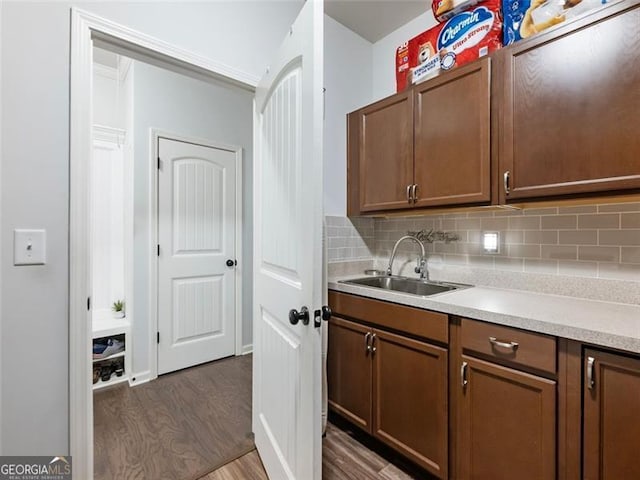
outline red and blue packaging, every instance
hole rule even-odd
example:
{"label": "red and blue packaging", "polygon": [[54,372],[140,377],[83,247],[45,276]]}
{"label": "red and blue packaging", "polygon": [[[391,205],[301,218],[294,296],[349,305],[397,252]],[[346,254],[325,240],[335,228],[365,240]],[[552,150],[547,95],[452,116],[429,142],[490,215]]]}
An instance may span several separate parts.
{"label": "red and blue packaging", "polygon": [[399,47],[396,52],[396,74],[397,92],[403,91],[409,86],[438,75],[441,70],[449,70],[486,55],[502,46],[502,35],[501,0],[487,0],[467,10],[454,15],[446,21],[418,35]]}
{"label": "red and blue packaging", "polygon": [[564,22],[602,6],[612,0],[503,0],[504,32],[503,44],[508,45],[536,34],[553,26]]}

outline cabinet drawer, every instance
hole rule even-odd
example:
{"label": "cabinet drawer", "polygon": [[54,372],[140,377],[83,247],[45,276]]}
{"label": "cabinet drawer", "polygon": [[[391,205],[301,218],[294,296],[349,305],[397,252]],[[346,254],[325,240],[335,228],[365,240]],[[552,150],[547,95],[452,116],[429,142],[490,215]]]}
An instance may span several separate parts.
{"label": "cabinet drawer", "polygon": [[329,305],[334,313],[341,316],[360,320],[372,324],[388,328],[408,334],[430,339],[444,344],[448,343],[448,316],[444,314],[367,298],[333,291],[329,291]]}
{"label": "cabinet drawer", "polygon": [[464,350],[476,352],[493,358],[502,360],[508,363],[517,364],[554,374],[556,373],[556,338],[551,336],[523,331],[518,329],[467,319],[462,319],[461,329],[462,345]]}

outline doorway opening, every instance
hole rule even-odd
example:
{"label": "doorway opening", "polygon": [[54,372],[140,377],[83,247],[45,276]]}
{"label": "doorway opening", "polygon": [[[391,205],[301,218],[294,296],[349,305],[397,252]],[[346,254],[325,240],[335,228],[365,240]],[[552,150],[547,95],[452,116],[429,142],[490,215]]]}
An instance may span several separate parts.
{"label": "doorway opening", "polygon": [[[242,219],[243,192],[242,175],[243,152],[252,140],[252,94],[199,80],[104,49],[93,47],[93,149],[90,164],[92,324],[94,427],[94,479],[129,478],[141,471],[153,478],[158,468],[175,478],[189,478],[210,472],[226,460],[254,447],[251,436],[251,357],[229,362],[211,362],[243,353],[243,344]],[[177,461],[176,448],[192,452],[189,463]],[[224,407],[224,397],[233,398],[233,410]],[[113,412],[125,413],[126,422],[113,418]],[[206,417],[220,417],[214,425]],[[230,144],[204,138],[221,138]],[[163,415],[164,423],[153,421]],[[157,377],[175,372],[170,378]]]}
{"label": "doorway opening", "polygon": [[[250,311],[251,289],[251,228],[243,222],[251,213],[251,167],[253,88],[237,80],[223,81],[219,75],[181,59],[181,51],[171,50],[173,56],[151,55],[138,45],[148,39],[134,35],[131,44],[104,39],[99,32],[115,28],[90,14],[74,11],[75,22],[95,25],[84,47],[74,42],[74,61],[79,55],[93,78],[79,82],[79,69],[75,69],[73,97],[76,114],[72,116],[72,239],[82,236],[83,250],[72,245],[71,306],[80,295],[86,295],[86,311],[71,311],[71,345],[72,451],[77,478],[128,478],[143,470],[152,478],[162,477],[152,473],[165,461],[176,470],[172,478],[191,478],[208,472],[253,446],[251,431],[251,354],[251,334]],[[182,452],[169,451],[166,445],[177,446]]]}

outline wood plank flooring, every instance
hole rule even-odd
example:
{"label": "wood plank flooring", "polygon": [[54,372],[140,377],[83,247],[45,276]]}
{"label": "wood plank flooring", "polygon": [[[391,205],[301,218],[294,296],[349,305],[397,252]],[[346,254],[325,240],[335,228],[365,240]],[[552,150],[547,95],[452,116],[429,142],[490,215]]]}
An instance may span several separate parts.
{"label": "wood plank flooring", "polygon": [[[94,396],[95,480],[268,480],[259,456],[254,449],[251,433],[251,355],[221,360],[160,377],[156,380],[133,388],[123,385],[96,392]],[[345,423],[335,419],[335,424],[329,422],[323,444],[323,480],[408,480],[429,478],[427,474],[409,465],[396,455],[364,437]]]}
{"label": "wood plank flooring", "polygon": [[151,382],[133,388],[123,385],[99,391],[94,394],[94,467],[96,480],[162,479],[187,480],[198,478],[239,455],[249,451],[254,447],[251,432],[251,355],[225,359],[162,376]]}
{"label": "wood plank flooring", "polygon": [[[327,429],[327,434],[323,441],[323,480],[414,480],[430,477],[416,468],[403,470],[393,464],[361,443],[348,432],[340,429],[329,422]],[[269,480],[257,452],[253,451],[198,480]]]}
{"label": "wood plank flooring", "polygon": [[201,478],[200,480],[269,480],[263,466],[260,458],[256,450],[253,451],[218,469]]}

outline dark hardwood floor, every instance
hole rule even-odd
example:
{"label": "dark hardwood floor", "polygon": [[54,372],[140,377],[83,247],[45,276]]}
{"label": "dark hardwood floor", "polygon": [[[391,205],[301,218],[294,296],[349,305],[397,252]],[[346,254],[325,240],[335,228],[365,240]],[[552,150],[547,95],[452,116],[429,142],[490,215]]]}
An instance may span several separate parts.
{"label": "dark hardwood floor", "polygon": [[[132,388],[122,385],[96,392],[94,396],[95,462],[95,480],[268,480],[259,456],[254,447],[251,433],[251,355],[225,359],[163,376],[149,383]],[[423,479],[428,477],[379,445],[375,445],[342,422],[334,418],[335,424],[329,422],[323,444],[323,480],[404,480]]]}
{"label": "dark hardwood floor", "polygon": [[220,360],[163,376],[151,382],[133,388],[123,385],[99,391],[94,394],[94,467],[96,480],[126,480],[130,479],[151,480],[191,480],[199,477],[251,450],[253,446],[251,431],[251,355]]}
{"label": "dark hardwood floor", "polygon": [[[417,468],[402,470],[358,441],[353,435],[330,423],[327,427],[327,434],[323,441],[323,480],[413,480],[429,478],[427,474],[422,472]],[[269,480],[256,450],[203,477],[198,480]]]}
{"label": "dark hardwood floor", "polygon": [[253,451],[218,469],[198,480],[269,480],[263,466],[260,458],[256,450]]}

